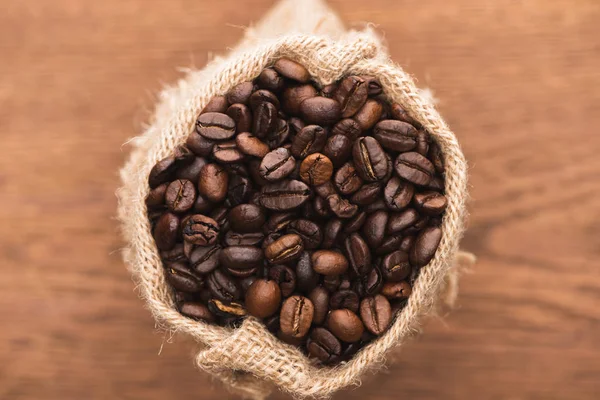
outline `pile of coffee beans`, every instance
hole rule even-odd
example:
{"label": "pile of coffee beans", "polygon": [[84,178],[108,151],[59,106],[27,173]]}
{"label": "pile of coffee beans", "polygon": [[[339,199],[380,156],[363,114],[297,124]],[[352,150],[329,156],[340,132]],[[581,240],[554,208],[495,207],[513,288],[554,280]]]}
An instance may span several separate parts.
{"label": "pile of coffee beans", "polygon": [[305,67],[284,57],[262,71],[252,82],[239,83],[223,95],[214,97],[201,112],[187,142],[154,166],[149,175],[150,191],[146,203],[155,241],[165,267],[166,280],[172,286],[179,311],[187,317],[222,325],[237,326],[248,314],[260,318],[281,341],[298,346],[323,365],[348,360],[358,349],[386,331],[407,300],[420,270],[433,258],[441,238],[441,218],[448,203],[444,194],[444,165],[439,148],[427,132],[398,105],[386,102],[376,76],[348,76],[334,84],[318,87]]}

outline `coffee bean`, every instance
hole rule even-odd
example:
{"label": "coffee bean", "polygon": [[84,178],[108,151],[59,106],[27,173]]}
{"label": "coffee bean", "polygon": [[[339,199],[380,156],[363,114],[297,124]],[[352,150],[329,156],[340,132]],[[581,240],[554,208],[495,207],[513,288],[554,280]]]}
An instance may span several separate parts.
{"label": "coffee bean", "polygon": [[323,154],[327,156],[335,167],[339,167],[346,162],[349,158],[352,152],[352,143],[351,139],[347,136],[341,134],[337,134],[328,138],[323,149]]}
{"label": "coffee bean", "polygon": [[176,173],[176,178],[181,179],[185,179],[190,181],[194,183],[197,183],[199,176],[201,170],[203,166],[207,164],[207,160],[202,157],[195,157],[192,162],[188,165],[184,167],[178,169]]}
{"label": "coffee bean", "polygon": [[377,293],[381,290],[383,283],[383,276],[379,268],[375,267],[370,270],[368,274],[362,277],[362,285],[365,295],[371,296]]}
{"label": "coffee bean", "polygon": [[368,86],[365,80],[358,76],[349,76],[341,81],[334,95],[334,99],[340,103],[341,107],[341,113],[343,118],[348,118],[355,114],[366,102],[368,93]]}
{"label": "coffee bean", "polygon": [[393,211],[399,211],[405,208],[410,202],[414,193],[414,186],[410,183],[394,176],[387,183],[384,189],[384,200],[388,208]]}
{"label": "coffee bean", "polygon": [[182,303],[179,309],[180,313],[187,317],[200,321],[213,322],[215,321],[215,317],[204,304],[197,302],[193,302],[189,301]]}
{"label": "coffee bean", "polygon": [[442,234],[441,228],[433,226],[423,229],[416,238],[410,253],[410,261],[412,265],[421,267],[426,265],[433,258],[441,240]]}
{"label": "coffee bean", "polygon": [[154,228],[154,239],[159,250],[170,250],[174,247],[176,243],[180,220],[175,214],[166,211],[158,220]]}
{"label": "coffee bean", "polygon": [[200,194],[210,201],[215,202],[220,202],[225,199],[227,194],[228,182],[228,175],[224,168],[216,164],[211,163],[204,166],[201,171],[198,183],[198,190]]}
{"label": "coffee bean", "polygon": [[220,231],[224,233],[228,231],[230,226],[229,220],[228,218],[229,208],[225,207],[214,208],[209,217],[213,219],[218,225],[220,229]]}
{"label": "coffee bean", "polygon": [[292,143],[294,139],[297,134],[306,126],[303,120],[299,118],[293,117],[288,119],[288,124],[290,132],[290,136],[289,138]]}
{"label": "coffee bean", "polygon": [[295,169],[296,162],[290,151],[285,148],[281,147],[268,153],[262,160],[259,171],[263,177],[265,179],[269,181],[277,181],[282,179],[289,175]]}
{"label": "coffee bean", "polygon": [[264,234],[261,232],[239,233],[234,231],[228,231],[224,237],[224,244],[227,246],[260,246],[264,238]]}
{"label": "coffee bean", "polygon": [[371,183],[362,186],[358,191],[354,193],[350,199],[351,202],[357,205],[362,206],[371,204],[377,200],[380,195],[381,189],[381,183]]}
{"label": "coffee bean", "polygon": [[430,181],[435,171],[433,166],[428,159],[416,152],[401,153],[396,159],[394,167],[397,174],[401,177],[417,185],[427,185]]}
{"label": "coffee bean", "polygon": [[334,177],[334,182],[337,189],[344,195],[348,195],[353,193],[360,189],[363,183],[355,167],[354,163],[348,162],[338,169]]}
{"label": "coffee bean", "polygon": [[206,138],[195,132],[192,132],[186,141],[186,146],[195,154],[200,157],[206,157],[212,154],[212,149],[215,143],[215,141]]}
{"label": "coffee bean", "polygon": [[377,78],[369,75],[362,75],[361,78],[366,81],[366,85],[368,88],[368,93],[369,97],[372,97],[377,96],[381,94],[383,90],[381,84]]}
{"label": "coffee bean", "polygon": [[400,282],[389,282],[383,285],[381,292],[382,295],[391,300],[404,299],[408,298],[412,292],[411,286],[405,280]]}
{"label": "coffee bean", "polygon": [[252,114],[248,106],[244,104],[233,104],[227,109],[226,113],[235,123],[236,128],[236,132],[249,132],[252,127]]}
{"label": "coffee bean", "polygon": [[363,236],[366,240],[370,248],[374,250],[378,248],[382,243],[385,237],[387,222],[388,224],[389,214],[385,211],[380,211],[382,210],[371,213],[366,220],[362,230]]}
{"label": "coffee bean", "polygon": [[323,128],[317,125],[308,125],[301,129],[294,138],[292,143],[291,150],[292,154],[296,157],[303,158],[310,154],[320,152],[324,147],[327,137],[327,131]]}
{"label": "coffee bean", "polygon": [[263,252],[261,248],[252,246],[230,246],[222,249],[219,255],[219,261],[220,265],[227,269],[230,273],[236,276],[244,277],[252,273],[248,270],[256,270],[263,260]]}
{"label": "coffee bean", "polygon": [[256,232],[260,230],[266,219],[265,214],[262,208],[258,206],[250,204],[241,204],[231,209],[228,216],[232,229],[237,232],[242,233]]}
{"label": "coffee bean", "polygon": [[399,249],[403,251],[408,253],[412,247],[414,243],[415,239],[415,236],[404,236],[400,244]]}
{"label": "coffee bean", "polygon": [[160,256],[164,263],[167,264],[178,262],[186,262],[187,258],[185,254],[184,247],[183,245],[179,243],[174,246],[171,250],[161,251]]}
{"label": "coffee bean", "polygon": [[[389,236],[385,237],[383,241],[381,242],[380,246],[375,249],[375,255],[385,255],[390,253],[400,248],[404,237],[400,234],[401,235]],[[409,250],[402,250],[406,252]]]}
{"label": "coffee bean", "polygon": [[366,274],[371,267],[371,254],[367,244],[360,234],[356,233],[352,233],[344,242],[344,248],[353,271],[356,276],[362,276]]}
{"label": "coffee bean", "polygon": [[385,153],[376,139],[371,136],[358,138],[353,146],[353,159],[356,170],[359,176],[363,179],[371,182],[383,179],[391,168]]}
{"label": "coffee bean", "polygon": [[314,312],[313,323],[317,325],[322,325],[325,321],[326,318],[329,311],[329,293],[323,286],[318,286],[312,290],[308,296],[314,306]]}
{"label": "coffee bean", "polygon": [[295,180],[285,180],[264,186],[261,192],[261,204],[269,210],[278,211],[284,211],[291,210],[300,206],[306,202],[310,196],[310,189],[303,182]]}
{"label": "coffee bean", "polygon": [[266,224],[263,230],[268,233],[273,232],[280,232],[284,230],[288,227],[290,223],[296,219],[296,214],[289,212],[287,213],[275,213],[271,215]]}
{"label": "coffee bean", "polygon": [[321,185],[315,186],[314,189],[317,195],[325,199],[329,196],[337,193],[335,187],[331,181],[328,181]]}
{"label": "coffee bean", "polygon": [[311,301],[305,297],[296,295],[285,300],[282,306],[280,314],[280,327],[282,332],[287,335],[297,338],[306,336],[310,328],[314,313],[314,307]]}
{"label": "coffee bean", "polygon": [[210,113],[201,114],[198,118],[196,124],[196,131],[202,136],[210,140],[226,140],[232,137],[235,133],[235,121],[226,114],[218,112],[208,112]]}
{"label": "coffee bean", "polygon": [[408,254],[400,249],[385,256],[382,261],[381,268],[383,275],[387,281],[396,282],[402,281],[410,275],[411,271]]}
{"label": "coffee bean", "polygon": [[445,171],[445,167],[444,158],[440,146],[434,141],[432,141],[429,147],[428,158],[433,164],[436,171],[442,175]]}
{"label": "coffee bean", "polygon": [[261,160],[257,159],[250,159],[248,165],[248,170],[251,178],[254,183],[259,186],[263,186],[271,184],[271,182],[264,179],[260,172],[260,166]]}
{"label": "coffee bean", "polygon": [[229,104],[241,103],[242,104],[248,104],[250,96],[253,92],[254,86],[251,82],[244,82],[235,86],[229,90],[226,94],[226,98]]}
{"label": "coffee bean", "polygon": [[316,196],[313,201],[313,205],[312,206],[317,217],[327,219],[331,217],[331,213],[329,209],[329,207],[326,201],[326,200],[319,196]]}
{"label": "coffee bean", "polygon": [[390,235],[401,232],[417,223],[419,219],[419,215],[416,210],[410,208],[398,213],[394,213],[389,217],[388,222],[386,229],[386,233]]}
{"label": "coffee bean", "polygon": [[341,115],[341,105],[335,100],[320,96],[316,96],[304,100],[300,105],[300,115],[309,123],[324,126],[331,125],[338,121]]}
{"label": "coffee bean", "polygon": [[328,249],[332,248],[339,238],[342,231],[343,225],[342,220],[335,218],[329,220],[325,226],[324,230],[323,241],[321,245],[322,249]]}
{"label": "coffee bean", "polygon": [[277,283],[271,280],[258,279],[247,289],[245,296],[245,302],[248,312],[252,315],[258,318],[266,318],[271,316],[277,312],[281,303],[281,291]]}
{"label": "coffee bean", "polygon": [[417,209],[418,209],[423,213],[427,215],[439,215],[445,211],[447,204],[447,200],[445,196],[440,193],[432,191],[420,193],[415,194],[414,199],[414,203]]}
{"label": "coffee bean", "polygon": [[171,286],[177,290],[189,293],[194,293],[200,291],[202,287],[202,279],[191,272],[186,264],[182,263],[173,263],[166,267],[166,279]]}
{"label": "coffee bean", "polygon": [[444,179],[441,177],[436,175],[432,177],[432,178],[428,185],[424,186],[429,190],[436,191],[442,193],[445,191],[445,186]]}
{"label": "coffee bean", "polygon": [[342,280],[341,276],[339,275],[326,275],[323,279],[322,286],[326,289],[331,293],[332,293],[338,290],[341,284]]}
{"label": "coffee bean", "polygon": [[276,282],[279,286],[283,297],[286,298],[292,295],[296,288],[296,283],[297,281],[295,272],[289,267],[285,265],[273,265],[269,270],[268,274],[270,279]]}
{"label": "coffee bean", "polygon": [[238,319],[247,315],[247,311],[245,307],[241,304],[236,302],[229,302],[231,301],[224,302],[220,300],[216,299],[212,299],[208,301],[208,307],[211,312],[222,320],[227,321],[227,324],[237,324],[241,322]]}
{"label": "coffee bean", "polygon": [[195,248],[191,253],[189,257],[190,263],[190,268],[200,274],[207,274],[211,272],[216,269],[219,265],[219,257],[221,250],[221,246],[217,244],[210,246],[200,246]]}
{"label": "coffee bean", "polygon": [[151,190],[146,198],[145,203],[148,209],[160,209],[164,208],[165,204],[165,197],[168,184],[164,183]]}
{"label": "coffee bean", "polygon": [[418,132],[411,124],[396,120],[381,120],[374,128],[374,136],[385,149],[397,152],[407,152],[416,148]]}
{"label": "coffee bean", "polygon": [[360,302],[359,297],[356,293],[351,290],[340,290],[332,294],[330,298],[330,309],[334,310],[339,309],[347,309],[353,312],[353,313],[357,313],[359,309],[359,304]]}
{"label": "coffee bean", "polygon": [[318,327],[313,329],[307,342],[307,349],[310,355],[318,359],[322,364],[329,364],[338,360],[339,356],[341,355],[342,347],[338,339],[330,332],[324,328]]}
{"label": "coffee bean", "polygon": [[336,83],[332,83],[322,87],[320,91],[320,95],[329,98],[333,98],[337,89],[338,85]]}
{"label": "coffee bean", "polygon": [[183,226],[182,233],[184,240],[200,246],[205,246],[214,244],[218,237],[220,230],[218,223],[213,219],[200,214],[196,214],[189,217]]}
{"label": "coffee bean", "polygon": [[202,110],[200,114],[210,113],[211,112],[224,113],[229,105],[227,100],[225,96],[215,96],[212,98],[210,100]]}
{"label": "coffee bean", "polygon": [[377,200],[370,204],[364,207],[364,210],[369,214],[376,211],[383,210],[388,210],[388,209],[383,199],[379,198]]}
{"label": "coffee bean", "polygon": [[331,311],[327,319],[327,326],[332,333],[340,340],[350,343],[359,341],[364,331],[364,326],[360,318],[353,312],[347,309],[340,309]]}
{"label": "coffee bean", "polygon": [[266,142],[270,149],[274,149],[283,145],[287,140],[290,134],[288,123],[283,119],[278,119],[275,128],[272,132],[268,134],[266,138]]}
{"label": "coffee bean", "polygon": [[285,81],[281,75],[273,68],[265,68],[258,77],[256,81],[257,85],[262,89],[268,90],[272,92],[279,92],[283,89],[285,85]]}
{"label": "coffee bean", "polygon": [[390,326],[392,319],[392,313],[389,301],[383,295],[376,295],[376,296],[363,299],[360,305],[360,315],[366,329],[375,335],[381,335]]}
{"label": "coffee bean", "polygon": [[268,246],[265,250],[265,255],[268,261],[273,264],[290,262],[299,258],[304,249],[304,244],[301,237],[296,234],[289,234],[283,236]]}
{"label": "coffee bean", "polygon": [[274,131],[277,127],[278,116],[276,106],[272,103],[265,101],[256,106],[254,113],[252,133],[257,137],[261,139],[265,138]]}
{"label": "coffee bean", "polygon": [[300,115],[301,111],[300,106],[303,101],[310,98],[317,96],[317,91],[313,85],[309,84],[304,84],[302,85],[297,85],[291,86],[285,89],[283,93],[282,100],[282,107],[284,111],[290,115],[295,116]]}
{"label": "coffee bean", "polygon": [[359,124],[355,120],[350,118],[346,118],[341,120],[332,127],[332,135],[341,135],[345,136],[349,138],[352,143],[362,134],[362,130]]}
{"label": "coffee bean", "polygon": [[236,206],[243,203],[249,202],[252,191],[253,190],[251,182],[249,178],[242,176],[238,174],[233,174],[228,184],[228,189],[226,199],[227,205],[235,207]]}
{"label": "coffee bean", "polygon": [[362,107],[358,111],[353,117],[360,127],[362,131],[366,131],[370,129],[378,122],[381,117],[383,112],[383,108],[382,104],[378,101],[374,99],[368,99]]}
{"label": "coffee bean", "polygon": [[212,152],[212,157],[217,161],[224,164],[229,164],[241,162],[244,158],[244,154],[237,148],[236,142],[232,140],[233,141],[228,141],[216,143],[213,147]]}
{"label": "coffee bean", "polygon": [[310,74],[306,68],[302,65],[289,59],[285,58],[281,58],[274,63],[273,69],[283,76],[289,79],[304,83],[308,82],[311,78]]}
{"label": "coffee bean", "polygon": [[315,272],[312,266],[311,254],[305,250],[301,255],[296,266],[296,272],[297,286],[299,290],[305,293],[308,293],[316,287],[319,281],[319,275]]}
{"label": "coffee bean", "polygon": [[280,103],[278,98],[273,92],[266,90],[261,89],[256,91],[251,95],[249,100],[250,106],[254,115],[255,119],[258,112],[258,108],[264,103],[269,103],[273,105],[275,109],[275,117],[277,117],[277,111],[280,107]]}
{"label": "coffee bean", "polygon": [[429,150],[429,139],[428,134],[424,131],[422,130],[418,132],[417,137],[417,144],[415,150],[415,151],[423,156],[426,156]]}
{"label": "coffee bean", "polygon": [[[174,156],[170,156],[161,160],[154,166],[150,172],[148,181],[151,189],[153,189],[166,182],[171,181],[175,174],[178,168],[182,166],[187,163],[178,162]],[[193,159],[193,156],[190,160],[190,163]]]}
{"label": "coffee bean", "polygon": [[313,253],[311,257],[313,268],[316,272],[325,275],[338,275],[344,273],[348,268],[348,261],[342,253],[330,250],[318,250]]}
{"label": "coffee bean", "polygon": [[306,157],[302,162],[300,166],[300,177],[304,182],[313,186],[316,185],[320,185],[326,182],[330,179],[333,172],[333,165],[328,157],[320,153],[313,153]]}
{"label": "coffee bean", "polygon": [[341,198],[339,195],[335,194],[330,196],[326,199],[328,203],[330,210],[338,217],[344,219],[352,218],[358,212],[358,208],[356,205],[352,204],[345,199]]}
{"label": "coffee bean", "polygon": [[294,234],[298,235],[302,240],[305,249],[309,250],[318,248],[321,244],[323,236],[320,226],[310,220],[306,219],[298,219],[291,222],[288,226],[288,232]]}
{"label": "coffee bean", "polygon": [[239,300],[242,296],[241,289],[235,280],[234,280],[228,276],[219,269],[215,269],[207,280],[207,285],[213,296],[222,301],[230,302]]}
{"label": "coffee bean", "polygon": [[359,231],[362,227],[365,222],[367,217],[367,213],[363,211],[359,212],[355,215],[355,216],[348,220],[344,227],[344,231],[343,229],[344,234],[348,234]]}

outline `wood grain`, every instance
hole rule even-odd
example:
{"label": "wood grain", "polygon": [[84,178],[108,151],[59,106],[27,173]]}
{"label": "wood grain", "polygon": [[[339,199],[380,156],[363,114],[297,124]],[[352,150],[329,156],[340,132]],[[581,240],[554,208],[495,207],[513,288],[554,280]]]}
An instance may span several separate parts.
{"label": "wood grain", "polygon": [[[462,244],[480,257],[476,268],[462,280],[459,308],[444,319],[428,322],[424,334],[405,346],[388,370],[371,378],[360,389],[337,395],[337,399],[466,399],[596,399],[600,390],[600,279],[598,259],[600,255],[600,112],[600,3],[596,0],[464,0],[446,1],[338,0],[329,2],[353,27],[372,21],[387,39],[393,58],[416,76],[420,85],[433,88],[440,109],[459,136],[471,166],[472,195],[470,229]],[[4,262],[0,274],[0,399],[138,399],[189,398],[220,399],[229,396],[192,367],[193,344],[181,337],[169,338],[156,331],[117,252],[122,245],[115,220],[117,173],[129,150],[121,144],[140,131],[161,85],[181,76],[176,67],[203,66],[209,56],[235,44],[243,32],[234,26],[247,26],[274,3],[270,0],[204,2],[192,1],[107,0],[98,2],[4,0],[0,18],[0,127],[2,156],[0,160],[0,256]]]}

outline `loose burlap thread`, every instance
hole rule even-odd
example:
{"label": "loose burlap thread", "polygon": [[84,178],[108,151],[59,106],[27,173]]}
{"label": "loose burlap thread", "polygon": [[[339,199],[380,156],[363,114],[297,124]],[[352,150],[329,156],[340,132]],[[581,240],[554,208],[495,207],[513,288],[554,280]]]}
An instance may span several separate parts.
{"label": "loose burlap thread", "polygon": [[[192,71],[175,86],[163,91],[152,121],[143,134],[131,141],[133,149],[129,160],[121,171],[123,186],[118,192],[119,204],[118,214],[127,244],[124,257],[138,286],[139,291],[159,325],[165,329],[190,335],[204,347],[195,358],[198,367],[224,382],[229,389],[246,397],[265,398],[273,385],[296,397],[327,397],[339,389],[359,383],[362,375],[368,370],[381,366],[388,351],[418,331],[420,317],[432,312],[440,299],[452,302],[456,296],[457,266],[473,264],[472,255],[459,252],[458,245],[463,233],[467,192],[467,167],[457,139],[426,96],[419,91],[410,76],[390,60],[385,48],[372,30],[343,32],[338,18],[324,11],[322,20],[302,29],[318,33],[283,35],[272,26],[274,18],[289,10],[291,3],[283,0],[255,30],[250,30],[240,46],[226,58],[216,59],[201,71]],[[288,57],[305,65],[319,85],[326,85],[350,74],[369,74],[379,78],[387,98],[402,105],[412,117],[426,128],[441,148],[446,166],[445,187],[448,204],[442,223],[442,239],[435,257],[420,273],[408,302],[385,334],[361,350],[348,362],[332,368],[316,366],[299,350],[280,341],[270,333],[260,321],[249,317],[236,330],[187,319],[176,310],[171,292],[164,278],[162,264],[152,236],[144,201],[149,191],[147,180],[149,172],[155,163],[173,152],[176,146],[183,143],[193,128],[198,114],[211,97],[225,93],[231,86],[254,79],[261,70],[281,57]],[[322,7],[321,0],[309,0],[303,6]]]}

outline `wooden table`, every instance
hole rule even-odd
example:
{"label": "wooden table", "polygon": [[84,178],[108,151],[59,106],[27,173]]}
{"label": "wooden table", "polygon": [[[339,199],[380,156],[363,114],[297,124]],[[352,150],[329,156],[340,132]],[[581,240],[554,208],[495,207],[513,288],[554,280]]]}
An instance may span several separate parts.
{"label": "wooden table", "polygon": [[[374,22],[387,38],[393,58],[417,77],[420,85],[433,88],[440,109],[459,136],[471,166],[470,228],[462,246],[480,257],[475,269],[462,280],[458,309],[445,318],[427,323],[424,334],[404,347],[395,363],[386,371],[368,379],[361,389],[340,394],[336,399],[597,399],[600,392],[600,110],[600,3],[596,0],[429,0],[338,0],[329,2],[348,23]],[[192,367],[193,344],[181,337],[169,338],[156,331],[119,256],[121,241],[115,216],[119,169],[127,154],[126,140],[140,131],[161,86],[181,76],[176,67],[203,66],[210,55],[231,46],[243,35],[239,27],[257,19],[273,4],[272,0],[223,0],[216,2],[176,0],[34,1],[4,0],[0,17],[0,197],[0,255],[3,266],[0,272],[0,399],[221,399],[228,396]]]}

